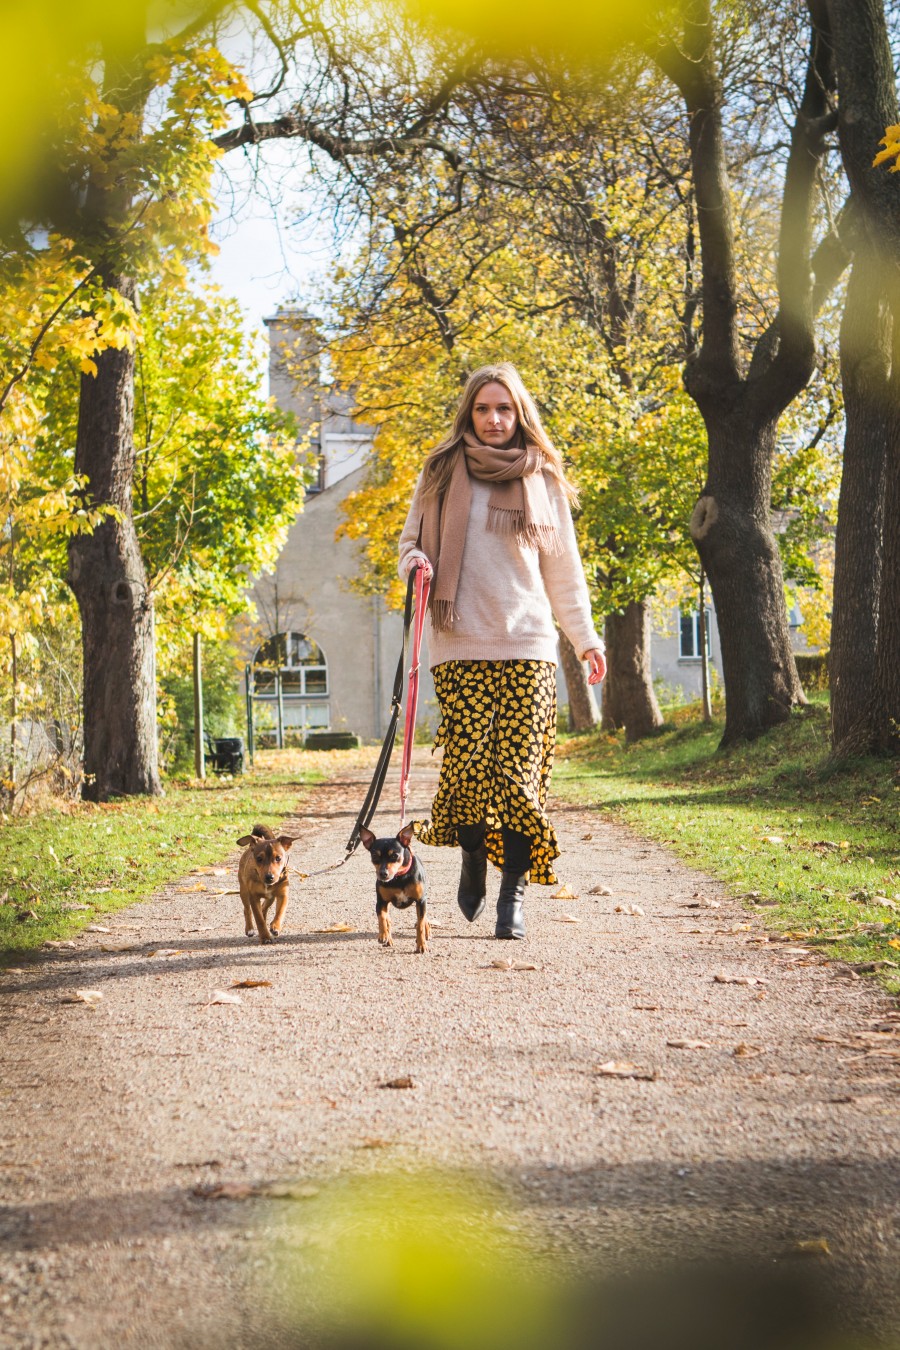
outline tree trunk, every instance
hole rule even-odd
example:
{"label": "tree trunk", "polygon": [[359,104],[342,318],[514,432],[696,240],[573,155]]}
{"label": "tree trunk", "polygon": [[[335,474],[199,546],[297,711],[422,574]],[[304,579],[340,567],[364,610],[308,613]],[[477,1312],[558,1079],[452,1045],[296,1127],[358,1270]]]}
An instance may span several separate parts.
{"label": "tree trunk", "polygon": [[739,414],[708,428],[710,436],[710,476],[691,518],[691,533],[710,583],[715,604],[727,701],[722,746],[754,738],[789,718],[792,707],[806,702],[796,671],[786,609],[781,560],[769,513],[771,457],[775,432],[775,421],[760,429],[746,423],[742,399]]}
{"label": "tree trunk", "polygon": [[829,665],[833,752],[840,757],[864,752],[868,742],[867,713],[874,675],[881,577],[885,450],[891,411],[888,386],[890,367],[890,316],[883,294],[881,270],[865,246],[856,256],[849,281],[840,335],[841,370],[846,424],[835,546],[834,591]]}
{"label": "tree trunk", "polygon": [[564,633],[559,629],[559,642],[561,659],[568,697],[569,717],[569,730],[574,732],[590,730],[597,724],[598,718],[597,708],[592,691],[587,679],[587,674],[584,663]]}
{"label": "tree trunk", "polygon": [[[881,515],[882,546],[879,594],[873,607],[876,629],[874,663],[871,669],[871,685],[861,721],[851,721],[842,738],[834,736],[837,754],[877,751],[900,754],[900,402],[900,180],[884,166],[873,165],[873,153],[887,126],[898,123],[897,88],[883,0],[828,0],[838,81],[838,129],[843,162],[862,220],[861,245],[870,255],[859,260],[890,305],[892,332],[891,369],[883,404],[870,396],[847,409],[847,438],[881,438],[884,456],[883,497],[869,496],[868,512]],[[881,342],[883,319],[872,305],[870,346]],[[875,493],[874,471],[869,465],[869,480],[858,492]]]}
{"label": "tree trunk", "polygon": [[891,411],[886,448],[883,549],[876,652],[869,720],[870,724],[871,748],[877,752],[900,755],[900,284],[896,284],[892,298],[893,320],[892,367],[888,401]]}
{"label": "tree trunk", "polygon": [[[76,445],[75,471],[88,477],[91,502],[115,506],[120,518],[104,520],[93,533],[75,534],[69,542],[69,580],[81,613],[84,684],[84,799],[99,802],[121,794],[157,794],[161,791],[158,770],[151,599],[132,515],[132,487],[134,467],[133,413],[133,352],[111,349],[97,356],[97,376],[83,375]],[[109,283],[132,300],[135,288],[126,278],[113,278]]]}
{"label": "tree trunk", "polygon": [[807,0],[810,40],[804,91],[793,124],[782,195],[777,264],[779,308],[775,320],[758,336],[748,365],[744,357],[735,230],[723,117],[723,91],[711,0],[685,0],[682,42],[662,44],[656,59],[684,95],[700,238],[703,314],[702,343],[685,364],[684,385],[704,417],[709,440],[709,476],[691,518],[691,533],[710,582],[719,626],[727,713],[722,745],[756,737],[789,717],[792,705],[805,702],[790,643],[781,561],[770,518],[771,468],[778,417],[806,385],[815,367],[814,315],[842,268],[838,250],[812,253],[818,170],[825,149],[834,72],[824,0]]}
{"label": "tree trunk", "polygon": [[605,622],[608,669],[602,700],[602,725],[604,730],[614,730],[624,726],[627,742],[635,741],[651,734],[664,724],[651,679],[651,639],[650,606],[648,601],[630,603],[621,613],[608,615]]}

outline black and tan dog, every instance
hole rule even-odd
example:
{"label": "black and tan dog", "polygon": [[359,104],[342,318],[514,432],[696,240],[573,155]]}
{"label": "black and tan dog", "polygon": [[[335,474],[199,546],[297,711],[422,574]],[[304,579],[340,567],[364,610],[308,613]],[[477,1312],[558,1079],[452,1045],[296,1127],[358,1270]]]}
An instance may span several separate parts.
{"label": "black and tan dog", "polygon": [[415,902],[417,915],[416,928],[416,953],[426,953],[431,928],[426,919],[426,885],[424,869],[409,847],[414,827],[410,824],[403,827],[395,838],[377,838],[369,829],[360,828],[360,840],[368,851],[376,870],[376,913],[378,921],[378,938],[380,945],[393,947],[389,909],[392,904],[399,909],[405,909]]}
{"label": "black and tan dog", "polygon": [[[246,847],[239,864],[239,888],[244,910],[246,936],[252,937],[254,933],[254,920],[261,943],[269,943],[278,937],[288,899],[288,854],[294,839],[285,835],[276,837],[270,828],[259,824],[254,826],[250,835],[241,837],[236,843]],[[267,922],[268,912],[275,903],[275,916],[270,926]]]}

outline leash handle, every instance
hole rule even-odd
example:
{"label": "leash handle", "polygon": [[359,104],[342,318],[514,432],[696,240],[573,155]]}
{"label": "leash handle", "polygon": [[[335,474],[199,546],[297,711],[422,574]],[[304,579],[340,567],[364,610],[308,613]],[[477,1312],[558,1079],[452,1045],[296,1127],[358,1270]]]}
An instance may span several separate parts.
{"label": "leash handle", "polygon": [[404,826],[407,805],[416,720],[419,686],[420,657],[425,615],[430,588],[430,581],[426,576],[424,567],[419,565],[414,569],[415,583],[415,619],[411,649],[411,660],[408,681],[400,787],[400,827]]}

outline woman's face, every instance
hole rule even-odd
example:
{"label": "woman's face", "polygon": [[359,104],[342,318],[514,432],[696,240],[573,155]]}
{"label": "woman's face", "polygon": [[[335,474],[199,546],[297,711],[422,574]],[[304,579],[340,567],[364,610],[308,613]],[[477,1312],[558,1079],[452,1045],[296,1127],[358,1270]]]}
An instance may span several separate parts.
{"label": "woman's face", "polygon": [[493,381],[484,385],[477,393],[471,414],[474,432],[478,440],[487,445],[502,448],[512,444],[518,430],[518,418],[509,390],[501,382]]}

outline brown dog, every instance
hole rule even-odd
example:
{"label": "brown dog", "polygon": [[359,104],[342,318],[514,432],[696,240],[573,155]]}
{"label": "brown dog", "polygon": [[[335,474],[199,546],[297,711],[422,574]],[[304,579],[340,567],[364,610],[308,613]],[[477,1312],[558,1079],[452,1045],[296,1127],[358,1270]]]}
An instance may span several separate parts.
{"label": "brown dog", "polygon": [[[239,887],[244,910],[246,935],[251,938],[254,933],[254,920],[261,943],[269,943],[278,937],[288,899],[288,854],[294,839],[287,836],[275,836],[267,826],[255,824],[250,835],[240,838],[236,843],[246,847],[239,864]],[[274,920],[270,926],[267,922],[268,913],[274,902],[276,906]]]}

